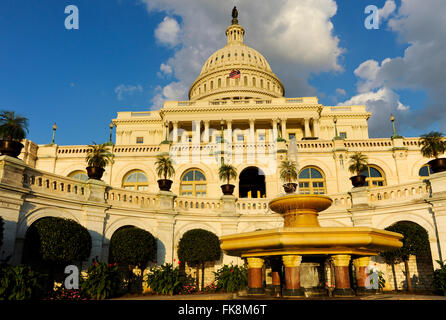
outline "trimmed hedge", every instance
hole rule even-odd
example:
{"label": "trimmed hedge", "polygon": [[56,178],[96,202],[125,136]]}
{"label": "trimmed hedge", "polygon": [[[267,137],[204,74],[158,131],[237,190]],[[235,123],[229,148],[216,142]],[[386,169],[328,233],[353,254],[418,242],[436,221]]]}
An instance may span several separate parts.
{"label": "trimmed hedge", "polygon": [[3,241],[4,224],[3,218],[0,215],[0,248],[2,247]]}
{"label": "trimmed hedge", "polygon": [[33,223],[28,230],[25,242],[25,257],[34,261],[43,261],[52,264],[67,264],[79,261],[86,261],[90,255],[92,245],[91,236],[87,229],[75,221],[68,219],[52,217],[45,217]]}
{"label": "trimmed hedge", "polygon": [[117,230],[113,235],[110,242],[110,253],[109,262],[112,263],[116,262],[121,265],[145,267],[149,261],[153,261],[156,257],[157,251],[157,245],[156,240],[152,234],[144,230],[131,226],[133,227],[127,227]]}
{"label": "trimmed hedge", "polygon": [[194,230],[187,231],[180,240],[178,248],[178,256],[180,261],[189,263],[191,265],[200,265],[203,263],[220,259],[221,253],[219,238],[214,233],[201,229],[192,229]]}

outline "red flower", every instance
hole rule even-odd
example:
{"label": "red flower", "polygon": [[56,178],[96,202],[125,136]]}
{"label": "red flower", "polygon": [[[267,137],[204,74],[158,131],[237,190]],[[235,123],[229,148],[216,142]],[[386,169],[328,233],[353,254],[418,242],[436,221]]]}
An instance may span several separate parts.
{"label": "red flower", "polygon": [[231,273],[234,272],[233,268],[232,270],[231,268]]}
{"label": "red flower", "polygon": [[108,264],[108,266],[110,269],[112,265],[110,264]]}

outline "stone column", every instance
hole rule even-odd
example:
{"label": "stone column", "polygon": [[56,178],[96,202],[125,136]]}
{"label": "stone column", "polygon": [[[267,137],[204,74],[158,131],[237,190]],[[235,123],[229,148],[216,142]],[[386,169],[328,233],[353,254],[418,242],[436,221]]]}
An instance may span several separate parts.
{"label": "stone column", "polygon": [[276,142],[276,141],[278,137],[278,132],[277,127],[278,119],[272,119],[272,133],[273,135],[269,142],[272,143],[272,142]]}
{"label": "stone column", "polygon": [[311,137],[311,134],[310,130],[309,121],[310,119],[309,118],[305,118],[304,121],[305,129],[304,133],[304,137]]}
{"label": "stone column", "polygon": [[281,294],[281,286],[282,266],[282,261],[278,258],[271,258],[270,261],[272,273],[272,285],[273,295],[276,296],[280,296]]}
{"label": "stone column", "polygon": [[204,133],[203,142],[208,143],[209,143],[209,138],[210,140],[209,133],[209,125],[210,121],[209,120],[205,120],[204,123]]}
{"label": "stone column", "polygon": [[178,141],[178,121],[172,121],[173,125],[173,139],[172,137],[173,143],[177,143]]}
{"label": "stone column", "polygon": [[192,127],[193,133],[192,142],[195,144],[200,144],[200,130],[201,120],[194,120],[192,123]]}
{"label": "stone column", "polygon": [[296,255],[286,255],[282,256],[282,260],[285,267],[285,287],[283,290],[283,296],[304,296],[304,290],[300,286],[300,267],[302,256]]}
{"label": "stone column", "polygon": [[233,141],[232,126],[232,120],[227,120],[227,134],[225,136],[225,140],[231,145]]}
{"label": "stone column", "polygon": [[264,290],[262,278],[262,269],[264,260],[260,258],[252,257],[254,258],[247,258],[248,266],[248,294],[263,294]]}
{"label": "stone column", "polygon": [[350,255],[333,255],[332,258],[335,269],[335,285],[334,296],[353,296],[354,294],[353,290],[352,290],[350,285],[349,266],[350,261],[351,257]]}
{"label": "stone column", "polygon": [[255,119],[249,119],[250,130],[249,139],[250,140],[249,143],[255,143]]}
{"label": "stone column", "polygon": [[371,259],[369,255],[364,257],[356,258],[353,262],[355,268],[357,287],[357,294],[364,294],[371,293],[374,291],[366,288],[368,275],[367,268],[369,264]]}
{"label": "stone column", "polygon": [[287,120],[286,118],[282,118],[281,121],[281,137],[286,140],[288,140],[287,132],[287,128],[286,124]]}
{"label": "stone column", "polygon": [[318,119],[314,119],[313,121],[314,137],[319,138],[320,124],[320,120]]}

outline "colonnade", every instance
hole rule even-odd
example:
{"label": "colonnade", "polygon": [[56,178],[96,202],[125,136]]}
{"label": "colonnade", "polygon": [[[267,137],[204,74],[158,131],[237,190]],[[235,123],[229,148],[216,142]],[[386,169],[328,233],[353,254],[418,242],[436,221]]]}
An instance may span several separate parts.
{"label": "colonnade", "polygon": [[[210,141],[210,126],[211,120],[191,120],[192,128],[192,143],[198,143],[202,142],[209,143]],[[271,120],[271,127],[274,141],[279,137],[281,137],[288,140],[287,131],[287,118],[276,118]],[[303,119],[304,127],[303,126],[304,138],[317,138],[319,135],[319,119],[318,119],[308,117]],[[179,128],[180,122],[176,120],[165,123],[164,131],[164,136],[168,136],[170,125],[172,125],[172,142],[174,143],[178,142],[179,136]],[[248,143],[256,143],[256,130],[255,126],[258,119],[251,118],[246,120],[249,124]],[[228,136],[232,137],[233,129],[233,120],[220,120],[220,124],[219,131],[225,124],[226,128],[223,128]],[[201,125],[202,121],[204,126],[203,136],[201,139]],[[310,123],[311,123],[313,131],[311,130]],[[233,140],[229,142],[237,142]],[[217,120],[212,122],[218,122]],[[280,131],[278,128],[280,125]]]}
{"label": "colonnade", "polygon": [[[353,261],[350,255],[341,254],[339,255],[332,255],[330,258],[334,267],[334,279],[335,287],[333,293],[336,296],[351,296],[355,294],[351,286],[350,271],[350,263],[353,263],[356,281],[356,294],[362,294],[369,292],[373,292],[373,290],[367,289],[367,277],[369,276],[367,268],[371,260],[370,256],[356,257]],[[275,295],[290,296],[305,296],[305,290],[301,286],[300,280],[301,276],[300,272],[300,268],[302,261],[302,255],[284,255],[271,258],[272,257],[268,257],[271,266],[272,288]],[[265,260],[260,257],[247,257],[248,271],[248,294],[264,294],[265,290],[262,278],[262,272]]]}

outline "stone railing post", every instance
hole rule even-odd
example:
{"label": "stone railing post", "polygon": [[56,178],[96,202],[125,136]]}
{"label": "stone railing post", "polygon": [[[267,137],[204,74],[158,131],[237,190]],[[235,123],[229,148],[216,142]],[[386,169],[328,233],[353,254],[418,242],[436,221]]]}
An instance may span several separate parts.
{"label": "stone railing post", "polygon": [[222,215],[235,215],[236,213],[236,203],[237,199],[235,196],[231,195],[224,195],[220,198],[221,206],[221,211]]}
{"label": "stone railing post", "polygon": [[23,197],[28,191],[23,186],[23,176],[26,166],[22,160],[7,156],[0,156],[0,212],[4,222],[3,239],[3,244],[0,253],[0,259],[6,259],[7,257],[11,257],[9,263],[15,265],[20,263],[22,253],[23,239],[19,240],[16,240],[17,234],[17,224],[19,220],[21,209],[24,201]]}
{"label": "stone railing post", "polygon": [[164,191],[160,190],[157,195],[158,201],[158,209],[163,211],[167,211],[171,212],[174,208],[174,199],[177,197],[173,192],[169,191]]}
{"label": "stone railing post", "polygon": [[352,206],[349,210],[352,215],[353,226],[371,226],[371,220],[369,198],[368,187],[355,187],[350,191]]}

